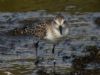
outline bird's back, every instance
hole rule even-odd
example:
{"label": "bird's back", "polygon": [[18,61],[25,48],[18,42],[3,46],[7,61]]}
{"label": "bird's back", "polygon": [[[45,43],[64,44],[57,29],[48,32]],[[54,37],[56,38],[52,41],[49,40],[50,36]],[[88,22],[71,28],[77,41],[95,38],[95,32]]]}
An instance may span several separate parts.
{"label": "bird's back", "polygon": [[[54,18],[47,19],[39,22],[34,23],[34,22],[28,25],[28,24],[24,26],[21,28],[17,28],[11,31],[12,34],[15,35],[32,35],[41,39],[46,39],[47,40],[54,41],[52,42],[60,40],[62,37],[67,35],[69,30],[67,25],[64,23],[65,19],[61,16],[58,15],[58,18],[57,16]],[[62,29],[59,29],[60,26]]]}
{"label": "bird's back", "polygon": [[46,36],[47,28],[48,24],[49,26],[51,22],[51,20],[47,20],[45,21],[41,21],[37,23],[32,23],[30,24],[32,25],[28,24],[20,28],[16,28],[8,32],[11,34],[15,36],[20,35],[32,35],[36,37],[43,38]]}

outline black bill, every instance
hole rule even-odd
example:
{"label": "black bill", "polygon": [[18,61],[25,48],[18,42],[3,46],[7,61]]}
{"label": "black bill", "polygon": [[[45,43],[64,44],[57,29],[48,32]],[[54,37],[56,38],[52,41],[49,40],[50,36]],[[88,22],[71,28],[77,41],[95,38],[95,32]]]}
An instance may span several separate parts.
{"label": "black bill", "polygon": [[59,26],[59,30],[61,35],[62,35],[62,26]]}

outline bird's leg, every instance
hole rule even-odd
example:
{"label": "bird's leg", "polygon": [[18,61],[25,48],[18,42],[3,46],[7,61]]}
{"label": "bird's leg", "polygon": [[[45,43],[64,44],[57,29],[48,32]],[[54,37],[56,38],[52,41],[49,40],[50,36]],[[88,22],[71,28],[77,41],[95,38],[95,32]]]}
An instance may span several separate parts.
{"label": "bird's leg", "polygon": [[54,43],[52,50],[52,54],[55,54],[55,47],[56,45]]}
{"label": "bird's leg", "polygon": [[35,46],[36,50],[36,59],[35,64],[37,67],[39,62],[38,57],[38,51],[39,41],[37,41],[34,46]]}
{"label": "bird's leg", "polygon": [[53,63],[53,74],[55,75],[56,71],[55,69],[56,65],[56,60],[54,58]]}
{"label": "bird's leg", "polygon": [[55,48],[56,44],[53,45],[52,53],[54,57],[53,64],[53,71],[54,75],[55,75],[55,67],[56,63],[55,56]]}
{"label": "bird's leg", "polygon": [[38,56],[38,50],[39,42],[38,40],[35,44],[36,54],[36,59]]}

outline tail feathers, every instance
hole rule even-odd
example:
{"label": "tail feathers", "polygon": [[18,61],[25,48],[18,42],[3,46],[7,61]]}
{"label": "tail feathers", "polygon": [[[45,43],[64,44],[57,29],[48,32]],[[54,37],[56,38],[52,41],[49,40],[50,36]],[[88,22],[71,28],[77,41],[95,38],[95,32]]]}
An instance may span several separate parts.
{"label": "tail feathers", "polygon": [[25,28],[18,28],[14,29],[8,32],[8,34],[15,36],[20,35],[28,35],[28,32],[26,32]]}

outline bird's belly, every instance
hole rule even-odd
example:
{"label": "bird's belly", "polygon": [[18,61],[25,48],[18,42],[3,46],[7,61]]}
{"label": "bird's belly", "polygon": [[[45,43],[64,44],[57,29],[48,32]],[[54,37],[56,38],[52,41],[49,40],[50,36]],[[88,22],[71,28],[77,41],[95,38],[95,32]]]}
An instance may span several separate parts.
{"label": "bird's belly", "polygon": [[44,38],[47,40],[53,41],[57,39],[58,38],[52,35],[48,35]]}
{"label": "bird's belly", "polygon": [[50,33],[48,32],[45,38],[46,40],[55,41],[61,38],[63,36],[59,35],[55,35],[54,33]]}
{"label": "bird's belly", "polygon": [[54,30],[52,33],[52,31],[48,31],[45,37],[46,40],[55,41],[62,40],[64,36],[65,38],[68,34],[68,31],[70,30],[66,29],[61,36],[60,32],[59,34],[59,31]]}

